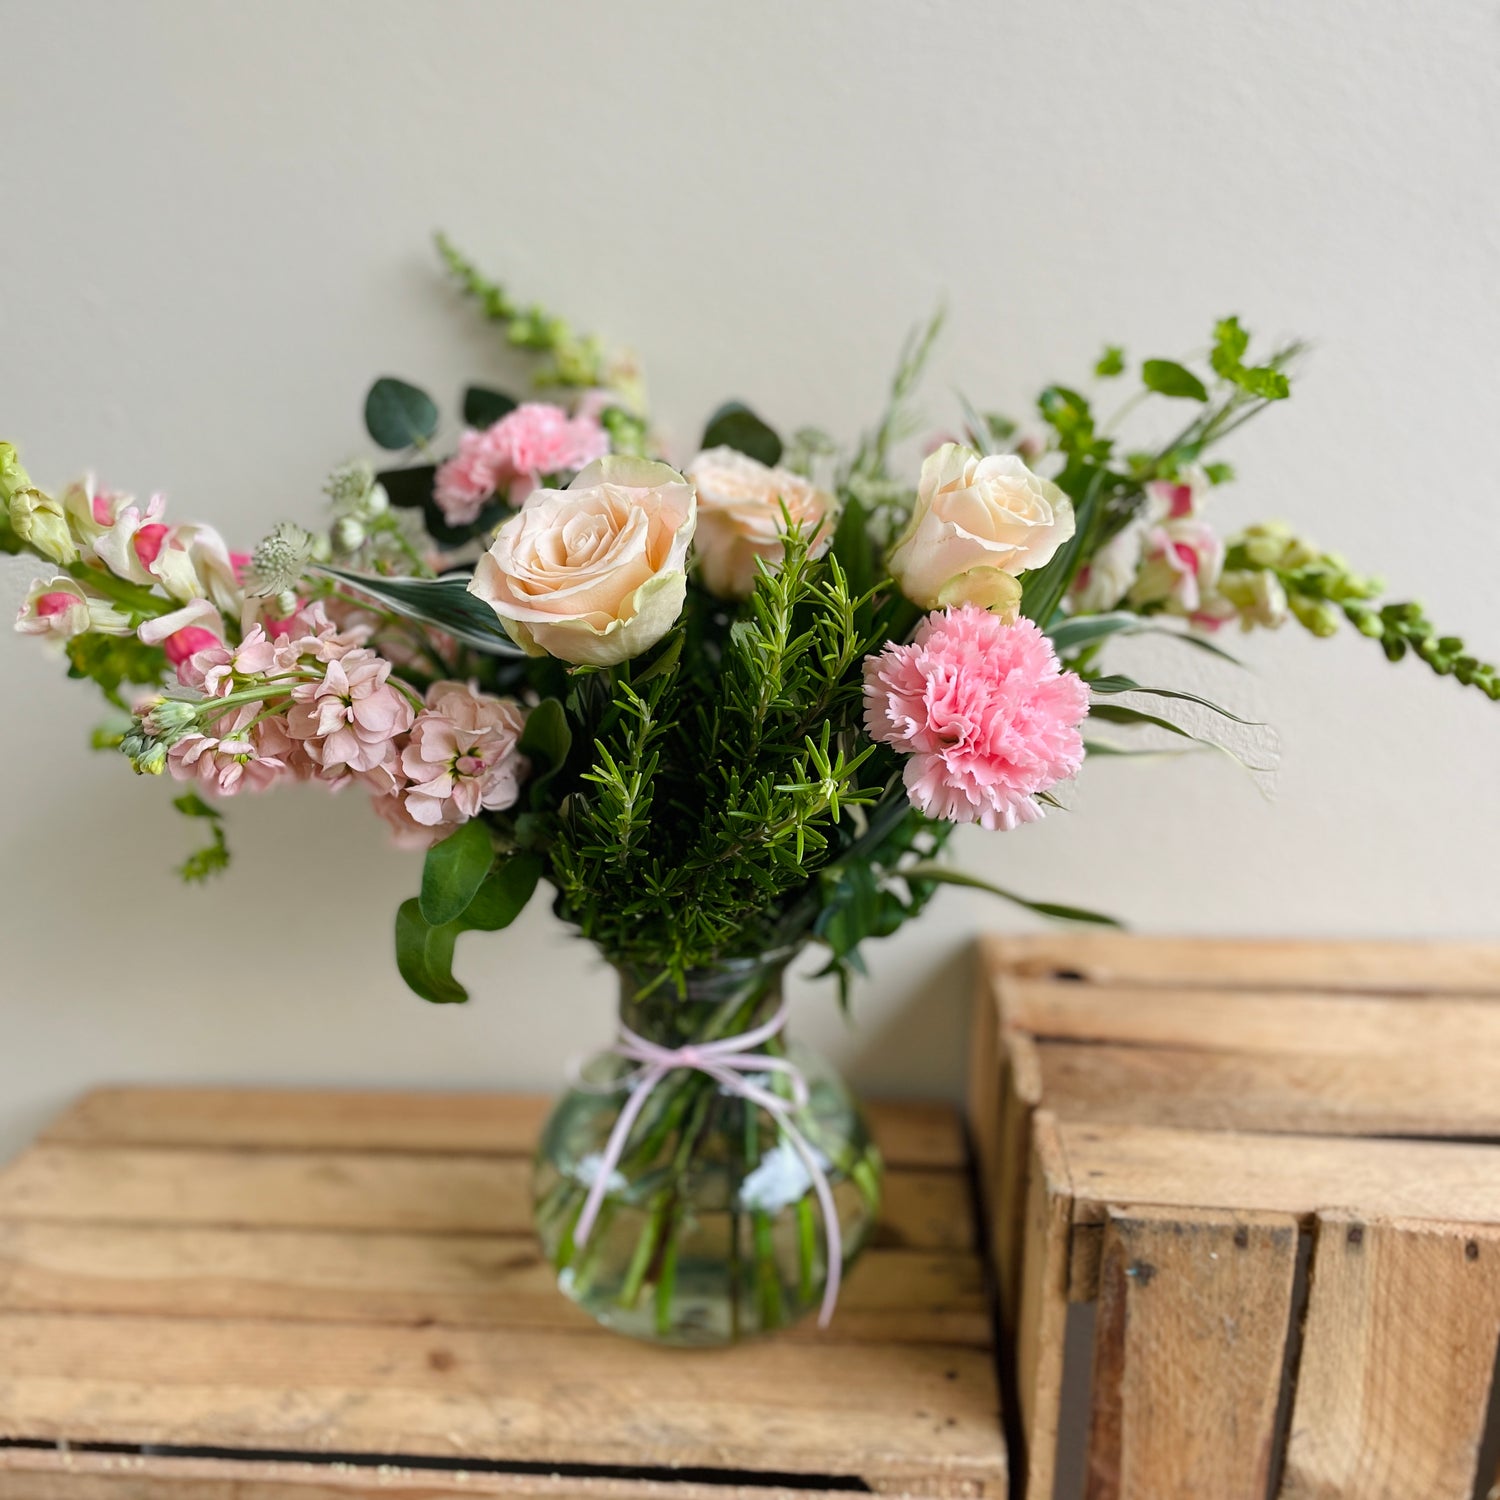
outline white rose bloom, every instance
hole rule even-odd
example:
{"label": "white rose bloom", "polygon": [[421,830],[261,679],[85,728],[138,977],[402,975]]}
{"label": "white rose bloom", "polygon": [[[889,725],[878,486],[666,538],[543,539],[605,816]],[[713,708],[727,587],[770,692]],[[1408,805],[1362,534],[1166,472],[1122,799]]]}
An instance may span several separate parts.
{"label": "white rose bloom", "polygon": [[926,610],[970,602],[991,609],[1014,611],[1020,597],[1019,574],[1045,565],[1075,531],[1071,500],[1053,483],[1033,473],[1019,457],[1013,454],[983,456],[952,442],[936,450],[923,462],[914,514],[888,559],[888,567],[908,599]]}
{"label": "white rose bloom", "polygon": [[757,558],[776,565],[782,558],[786,522],[782,508],[810,536],[810,555],[820,557],[831,543],[836,506],[834,497],[788,469],[769,467],[732,448],[721,446],[698,453],[685,472],[697,488],[698,522],[694,551],[703,585],[713,596],[741,600],[752,594],[758,575]]}
{"label": "white rose bloom", "polygon": [[663,638],[680,614],[685,600],[687,553],[697,519],[693,487],[666,464],[621,456],[606,456],[581,471],[566,490],[538,490],[528,498],[525,508],[501,527],[491,548],[481,559],[468,589],[491,606],[513,640],[531,655],[548,654],[568,662],[609,665],[635,657]]}

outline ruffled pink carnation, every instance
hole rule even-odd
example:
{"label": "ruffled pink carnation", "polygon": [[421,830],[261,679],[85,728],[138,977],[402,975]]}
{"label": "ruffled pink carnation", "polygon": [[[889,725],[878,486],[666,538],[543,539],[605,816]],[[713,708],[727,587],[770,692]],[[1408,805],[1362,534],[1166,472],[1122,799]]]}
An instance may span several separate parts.
{"label": "ruffled pink carnation", "polygon": [[1031,620],[1010,624],[978,606],[966,605],[927,616],[909,645],[891,643],[864,662],[866,726],[871,738],[910,754],[903,776],[911,802],[929,817],[960,823],[977,821],[987,828],[1008,830],[1044,815],[1035,795],[1078,772],[1085,752],[1078,727],[1088,712],[1088,688],[1076,674],[1062,671],[1050,642]]}
{"label": "ruffled pink carnation", "polygon": [[286,717],[288,733],[301,742],[310,759],[318,765],[327,779],[377,770],[397,758],[396,738],[411,727],[415,713],[404,695],[387,682],[392,664],[367,648],[355,648],[328,662],[322,680],[300,683],[291,691],[294,701]]}
{"label": "ruffled pink carnation", "polygon": [[460,437],[458,454],[439,467],[435,478],[434,499],[451,525],[465,525],[476,519],[489,497],[502,492],[513,506],[521,503],[545,478],[580,470],[609,451],[608,435],[594,414],[585,411],[571,418],[563,408],[547,403],[523,403],[483,432],[468,428]]}
{"label": "ruffled pink carnation", "polygon": [[429,827],[455,825],[476,816],[482,809],[501,810],[515,804],[528,764],[516,748],[526,717],[515,700],[492,697],[459,682],[438,682],[429,689],[426,709],[417,716],[408,743],[401,756],[401,767],[410,784],[403,799],[406,812],[416,824]]}

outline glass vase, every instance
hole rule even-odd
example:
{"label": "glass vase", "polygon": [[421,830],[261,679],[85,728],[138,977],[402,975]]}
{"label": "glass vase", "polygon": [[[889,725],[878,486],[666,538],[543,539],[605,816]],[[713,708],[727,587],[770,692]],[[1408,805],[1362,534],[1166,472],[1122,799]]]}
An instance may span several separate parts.
{"label": "glass vase", "polygon": [[[671,1050],[717,1042],[733,1050],[736,1061],[726,1078],[692,1066],[669,1066],[655,1076],[643,1058],[604,1052],[587,1064],[547,1120],[536,1159],[535,1214],[542,1243],[563,1292],[602,1324],[630,1336],[671,1345],[713,1347],[786,1326],[823,1305],[829,1272],[828,1202],[836,1217],[840,1271],[851,1263],[869,1238],[879,1206],[881,1162],[855,1098],[829,1063],[773,1025],[782,1014],[782,979],[793,950],[692,971],[681,989],[667,976],[618,967],[621,1024],[651,1047]],[[578,1233],[591,1187],[608,1170],[595,1217]],[[622,1113],[634,1098],[637,1115],[610,1149]],[[748,1046],[733,1039],[759,1031],[775,1032]]]}

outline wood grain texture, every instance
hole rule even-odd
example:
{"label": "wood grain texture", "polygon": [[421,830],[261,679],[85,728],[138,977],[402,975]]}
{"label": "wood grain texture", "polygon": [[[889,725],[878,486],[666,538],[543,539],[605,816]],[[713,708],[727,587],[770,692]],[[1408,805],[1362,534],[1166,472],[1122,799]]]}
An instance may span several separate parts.
{"label": "wood grain texture", "polygon": [[[1477,1462],[1500,1332],[1500,1232],[1467,1224],[1379,1223],[1348,1215],[1327,1214],[1319,1218],[1304,1336],[1282,1492],[1283,1500],[1468,1500],[1475,1490]],[[1491,1189],[1500,1197],[1500,1176]]]}
{"label": "wood grain texture", "polygon": [[773,1486],[726,1485],[664,1479],[627,1479],[493,1472],[469,1468],[440,1471],[387,1463],[362,1464],[195,1458],[11,1449],[0,1451],[0,1496],[5,1500],[376,1500],[387,1495],[398,1500],[459,1500],[466,1496],[504,1497],[508,1500],[810,1500],[816,1495],[860,1493],[836,1489],[813,1491]]}
{"label": "wood grain texture", "polygon": [[459,1500],[465,1496],[504,1497],[508,1500],[813,1500],[813,1496],[859,1494],[860,1490],[809,1490],[772,1485],[741,1485],[658,1479],[506,1473],[470,1468],[434,1470],[389,1463],[326,1463],[57,1452],[34,1450],[0,1450],[0,1496],[5,1500],[375,1500],[388,1495],[400,1500]]}
{"label": "wood grain texture", "polygon": [[[0,1218],[9,1219],[458,1234],[532,1236],[530,1159],[464,1154],[174,1147],[94,1146],[44,1143],[33,1147],[0,1172]],[[913,1249],[964,1250],[973,1247],[974,1227],[967,1180],[960,1172],[893,1169],[886,1174],[885,1211],[876,1239],[883,1245]]]}
{"label": "wood grain texture", "polygon": [[1090,1500],[1264,1500],[1270,1472],[1297,1257],[1298,1225],[1292,1216],[1144,1210],[1111,1214],[1107,1223],[1096,1330],[1087,1495]]}
{"label": "wood grain texture", "polygon": [[1064,1338],[1067,1314],[1068,1241],[1072,1209],[1070,1169],[1052,1115],[1038,1110],[1032,1120],[1030,1165],[1015,1354],[1017,1397],[1025,1446],[1026,1495],[1032,1500],[1052,1500],[1063,1376]]}
{"label": "wood grain texture", "polygon": [[997,969],[1030,976],[1070,973],[1098,984],[1202,985],[1362,990],[1391,993],[1500,993],[1500,946],[1495,943],[1147,936],[1056,931],[1016,936],[991,936],[984,940],[986,960]]}
{"label": "wood grain texture", "polygon": [[1104,987],[1012,977],[1002,985],[1005,1024],[1041,1038],[1258,1053],[1401,1058],[1416,1052],[1440,1058],[1500,1059],[1500,1009],[1492,998],[1447,996],[1426,998],[1199,987],[1129,986]]}
{"label": "wood grain texture", "polygon": [[1059,1116],[1078,1123],[1155,1125],[1182,1128],[1323,1134],[1500,1137],[1500,1050],[1490,1057],[1475,1049],[1462,1056],[1415,1051],[1389,1056],[1341,1056],[1293,1051],[1254,1053],[1233,1050],[1102,1044],[1089,1045],[1037,1040],[1042,1097]]}
{"label": "wood grain texture", "polygon": [[566,1336],[523,1329],[487,1331],[269,1322],[13,1314],[0,1318],[0,1435],[151,1444],[472,1457],[569,1464],[722,1468],[908,1478],[917,1459],[932,1475],[986,1486],[1005,1473],[996,1388],[988,1351],[863,1345],[855,1359],[842,1344],[776,1341],[689,1357],[589,1330]]}
{"label": "wood grain texture", "polygon": [[[255,1231],[152,1224],[72,1223],[0,1220],[0,1311],[122,1314],[189,1318],[250,1317],[305,1321],[577,1330],[591,1328],[592,1320],[556,1289],[556,1273],[531,1239],[267,1229]],[[834,1328],[823,1336],[810,1321],[790,1329],[790,1336],[897,1342],[956,1343],[985,1349],[991,1342],[990,1317],[979,1258],[970,1253],[872,1249],[863,1256],[843,1285]]]}
{"label": "wood grain texture", "polygon": [[[173,1087],[101,1087],[81,1096],[41,1133],[39,1141],[74,1145],[175,1146],[259,1149],[425,1152],[530,1156],[552,1100],[545,1096],[381,1091]],[[882,1101],[867,1107],[869,1122],[886,1162],[897,1167],[963,1168],[967,1156],[958,1117],[950,1106],[924,1101]]]}

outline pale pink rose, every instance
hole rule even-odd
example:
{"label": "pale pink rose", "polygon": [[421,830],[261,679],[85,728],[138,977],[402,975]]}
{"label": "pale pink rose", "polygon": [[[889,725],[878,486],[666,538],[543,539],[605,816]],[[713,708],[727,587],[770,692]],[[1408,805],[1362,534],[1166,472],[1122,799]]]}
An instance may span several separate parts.
{"label": "pale pink rose", "polygon": [[1019,574],[1044,565],[1073,534],[1075,522],[1071,501],[1055,484],[1031,472],[1017,454],[980,456],[967,448],[948,443],[924,459],[913,514],[887,560],[888,569],[908,599],[926,610],[953,604],[976,604],[1013,615],[1020,598]]}
{"label": "pale pink rose", "polygon": [[1141,608],[1156,605],[1172,613],[1191,616],[1199,612],[1205,601],[1214,595],[1226,553],[1222,540],[1210,525],[1193,515],[1164,521],[1146,531],[1141,568],[1128,596],[1132,607]]}
{"label": "pale pink rose", "polygon": [[409,783],[404,797],[406,810],[414,821],[424,826],[452,826],[476,816],[482,810],[500,810],[515,805],[528,764],[516,749],[526,719],[518,702],[486,695],[463,683],[437,682],[427,691],[427,708],[416,717],[400,765]]}
{"label": "pale pink rose", "polygon": [[580,473],[566,491],[546,490],[532,496],[525,508],[501,527],[490,550],[481,558],[468,590],[491,606],[512,639],[531,655],[549,654],[569,662],[612,665],[640,654],[662,638],[680,616],[686,596],[687,554],[697,520],[693,487],[668,465],[615,455],[599,460]]}
{"label": "pale pink rose", "polygon": [[593,413],[582,413],[571,418],[563,408],[549,403],[523,403],[484,431],[466,430],[460,437],[459,452],[437,470],[433,497],[450,525],[464,525],[474,521],[490,496],[502,492],[513,506],[522,503],[545,479],[578,471],[608,453],[609,437]]}
{"label": "pale pink rose", "polygon": [[1085,751],[1078,727],[1088,712],[1088,688],[1076,674],[1062,671],[1049,639],[1029,619],[1008,623],[977,605],[966,605],[930,615],[920,624],[910,645],[892,643],[864,662],[865,722],[870,738],[909,754],[903,775],[910,801],[927,816],[954,822],[980,822],[985,828],[1008,830],[1044,816],[1036,795],[1079,771]]}
{"label": "pale pink rose", "polygon": [[721,446],[698,453],[684,473],[695,486],[699,510],[693,551],[704,587],[715,596],[728,599],[747,599],[759,578],[758,559],[776,566],[783,557],[787,517],[808,536],[811,556],[821,557],[832,542],[836,508],[834,497],[788,469],[769,467],[732,448]]}
{"label": "pale pink rose", "polygon": [[262,791],[289,773],[287,764],[269,749],[261,732],[266,725],[251,726],[264,705],[253,703],[238,706],[210,726],[212,733],[190,733],[179,740],[168,750],[168,768],[176,779],[197,779],[209,789],[225,796],[246,790]]}
{"label": "pale pink rose", "polygon": [[328,777],[373,770],[396,758],[395,738],[410,729],[415,713],[405,696],[387,682],[392,665],[369,649],[359,648],[327,663],[324,676],[320,681],[299,683],[292,690],[293,704],[286,717],[289,734],[303,743],[307,753]]}

